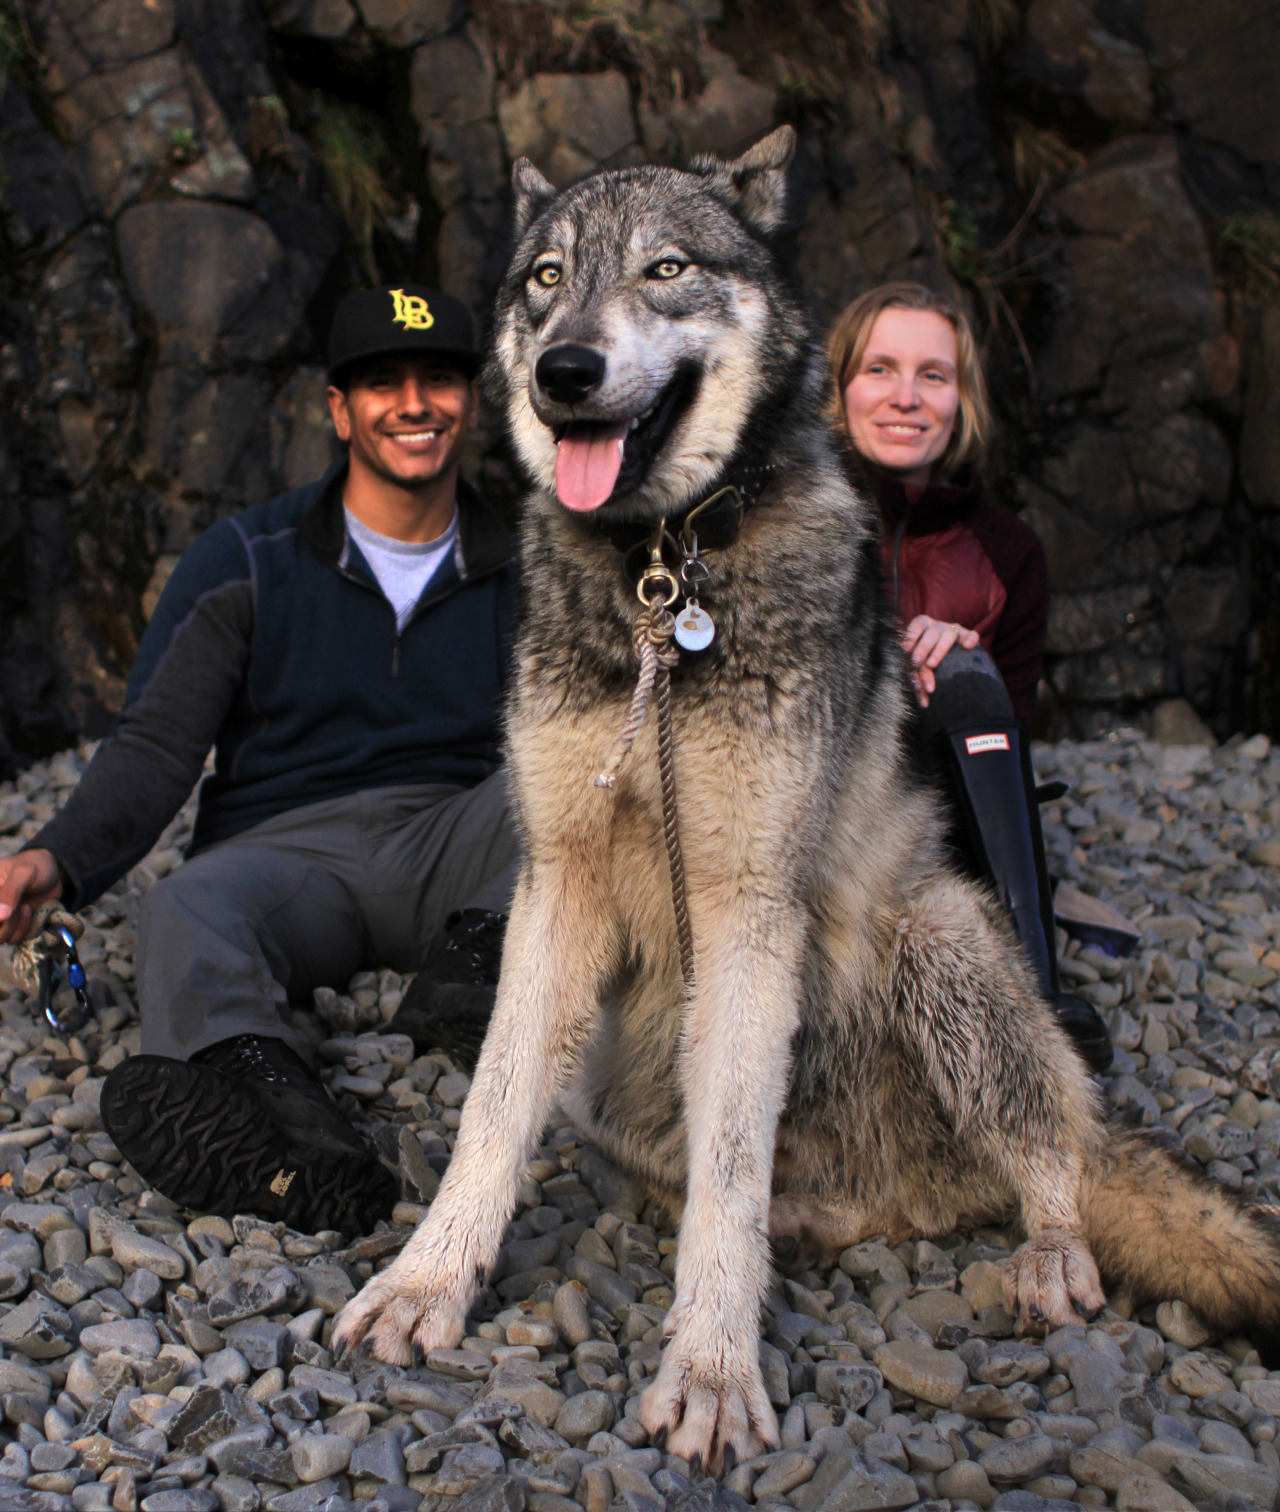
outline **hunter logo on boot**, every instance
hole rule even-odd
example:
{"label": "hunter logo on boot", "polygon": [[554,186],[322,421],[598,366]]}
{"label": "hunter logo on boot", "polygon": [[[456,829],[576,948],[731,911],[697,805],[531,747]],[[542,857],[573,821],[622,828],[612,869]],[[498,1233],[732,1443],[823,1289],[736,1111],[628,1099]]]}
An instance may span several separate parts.
{"label": "hunter logo on boot", "polygon": [[971,755],[993,751],[1003,751],[1008,752],[1010,748],[1008,737],[1002,733],[985,734],[965,738],[965,745],[967,753]]}

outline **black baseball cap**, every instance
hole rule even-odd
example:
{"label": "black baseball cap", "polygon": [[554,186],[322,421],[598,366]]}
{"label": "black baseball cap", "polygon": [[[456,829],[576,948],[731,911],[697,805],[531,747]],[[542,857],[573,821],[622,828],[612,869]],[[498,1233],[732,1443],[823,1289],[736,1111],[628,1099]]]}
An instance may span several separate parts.
{"label": "black baseball cap", "polygon": [[330,333],[328,381],[337,385],[354,364],[365,359],[401,353],[442,357],[472,378],[479,369],[480,360],[471,313],[462,301],[441,291],[424,286],[407,283],[358,291],[346,297],[337,308]]}

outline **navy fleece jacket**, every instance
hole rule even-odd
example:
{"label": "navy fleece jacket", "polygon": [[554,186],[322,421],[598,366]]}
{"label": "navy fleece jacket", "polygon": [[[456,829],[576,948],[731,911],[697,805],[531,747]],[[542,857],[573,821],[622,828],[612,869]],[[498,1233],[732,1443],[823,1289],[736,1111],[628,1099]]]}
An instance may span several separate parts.
{"label": "navy fleece jacket", "polygon": [[65,807],[29,844],[52,851],[72,884],[63,899],[72,908],[84,907],[147,853],[199,779],[209,748],[216,747],[216,768],[201,790],[193,849],[228,838],[279,813],[313,802],[392,784],[432,783],[471,787],[498,768],[501,699],[509,661],[515,588],[512,539],[475,491],[459,483],[459,547],[432,577],[405,628],[397,634],[395,612],[346,530],[342,502],[345,460],[318,481],[215,524],[187,551],[166,585],[140,646],[121,715]]}

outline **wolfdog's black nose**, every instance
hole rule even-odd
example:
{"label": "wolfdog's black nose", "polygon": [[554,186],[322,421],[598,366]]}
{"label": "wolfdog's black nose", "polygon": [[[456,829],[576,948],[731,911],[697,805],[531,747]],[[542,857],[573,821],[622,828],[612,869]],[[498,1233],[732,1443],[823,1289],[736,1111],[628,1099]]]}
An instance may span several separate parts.
{"label": "wolfdog's black nose", "polygon": [[606,369],[606,361],[603,355],[590,347],[574,343],[562,343],[550,348],[541,355],[536,364],[535,374],[538,384],[553,401],[570,405],[582,402],[603,380]]}

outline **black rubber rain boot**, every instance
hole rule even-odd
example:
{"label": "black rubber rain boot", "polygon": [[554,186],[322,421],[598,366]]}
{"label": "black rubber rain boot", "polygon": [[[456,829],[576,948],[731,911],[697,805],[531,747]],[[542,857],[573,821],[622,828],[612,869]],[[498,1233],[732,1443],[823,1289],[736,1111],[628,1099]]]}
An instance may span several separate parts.
{"label": "black rubber rain boot", "polygon": [[448,919],[445,932],[431,945],[422,969],[409,987],[386,1032],[409,1034],[419,1055],[440,1048],[467,1071],[473,1070],[486,1034],[496,995],[508,915],[481,909],[466,909]]}
{"label": "black rubber rain boot", "polygon": [[1110,1067],[1113,1052],[1106,1024],[1092,1004],[1061,989],[1057,968],[1052,901],[1027,738],[1020,724],[983,724],[948,730],[946,740],[973,856],[1008,910],[1024,952],[1039,985],[1090,1069],[1102,1074]]}

